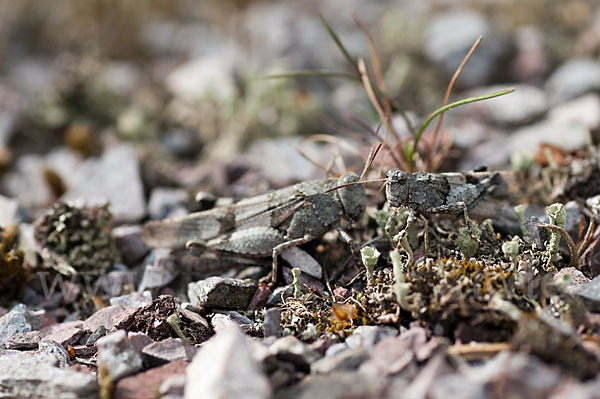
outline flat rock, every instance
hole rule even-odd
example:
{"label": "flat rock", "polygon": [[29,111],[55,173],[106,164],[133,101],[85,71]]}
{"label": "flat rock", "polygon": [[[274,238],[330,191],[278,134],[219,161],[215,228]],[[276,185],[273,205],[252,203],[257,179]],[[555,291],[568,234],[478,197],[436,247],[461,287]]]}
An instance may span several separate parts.
{"label": "flat rock", "polygon": [[266,310],[264,320],[264,333],[265,337],[273,336],[277,338],[281,337],[281,316],[282,310],[277,308],[271,308]]}
{"label": "flat rock", "polygon": [[291,247],[281,253],[281,257],[289,263],[293,267],[298,268],[304,273],[308,274],[308,275],[317,279],[322,279],[322,268],[320,264],[309,254],[305,251],[297,247]]}
{"label": "flat rock", "polygon": [[386,384],[385,378],[381,376],[368,376],[362,375],[356,372],[340,372],[326,375],[310,375],[305,378],[299,383],[289,388],[279,391],[276,396],[279,399],[302,399],[323,398],[334,399],[357,398],[382,398]]}
{"label": "flat rock", "polygon": [[113,396],[114,399],[144,399],[157,397],[157,393],[165,381],[176,376],[184,376],[186,367],[188,366],[188,362],[181,360],[176,360],[167,364],[137,374],[133,376],[123,378],[117,384]]}
{"label": "flat rock", "polygon": [[46,340],[51,340],[59,343],[62,345],[74,345],[85,332],[84,323],[80,321],[71,321],[69,322],[57,323],[44,328],[40,331],[42,338]]}
{"label": "flat rock", "polygon": [[135,309],[146,306],[152,303],[152,296],[150,291],[145,291],[141,293],[136,292],[126,295],[110,298],[110,302],[111,306],[119,305],[124,309]]}
{"label": "flat rock", "polygon": [[355,349],[347,349],[332,356],[327,356],[314,362],[310,365],[312,374],[327,374],[333,372],[356,370],[364,360],[368,359],[368,354],[364,348],[359,348]]}
{"label": "flat rock", "polygon": [[128,332],[128,338],[131,343],[136,350],[141,353],[144,347],[151,344],[156,342],[150,338],[147,334],[140,332]]}
{"label": "flat rock", "polygon": [[107,149],[99,159],[89,159],[73,172],[73,180],[68,190],[60,199],[67,201],[83,200],[88,205],[99,205],[109,202],[111,211],[117,223],[138,221],[146,214],[146,207],[143,186],[136,154],[129,145],[121,145]]}
{"label": "flat rock", "polygon": [[38,348],[39,341],[42,339],[40,331],[29,331],[31,332],[21,333],[13,335],[0,344],[0,348],[4,349],[25,350],[34,349]]}
{"label": "flat rock", "polygon": [[253,359],[247,339],[242,335],[238,327],[234,325],[230,325],[218,331],[217,335],[205,343],[197,353],[186,371],[187,377],[185,389],[185,399],[193,399],[202,397],[215,399],[236,398],[261,399],[270,398],[272,394],[269,381],[262,371],[257,362]]}
{"label": "flat rock", "polygon": [[177,360],[183,360],[190,362],[197,351],[197,348],[186,343],[181,338],[167,338],[167,339],[147,345],[141,351],[144,358],[144,364],[154,367]]}
{"label": "flat rock", "polygon": [[87,319],[85,321],[83,324],[83,328],[92,331],[96,330],[100,325],[104,326],[107,330],[111,330],[115,326],[114,317],[123,312],[124,308],[120,305],[112,305],[107,307],[106,307],[99,310]]}
{"label": "flat rock", "polygon": [[99,394],[96,378],[92,375],[59,368],[59,359],[46,351],[31,352],[9,351],[0,351],[0,385],[2,389],[1,397],[19,398],[62,399],[97,398]]}
{"label": "flat rock", "polygon": [[242,309],[246,309],[251,300],[258,285],[254,280],[239,280],[230,278],[216,277],[209,277],[209,278],[188,284],[188,298],[193,305],[207,308]]}
{"label": "flat rock", "polygon": [[115,381],[135,373],[142,369],[142,360],[140,356],[128,339],[126,331],[119,330],[99,339],[96,343],[98,350],[98,366],[106,368],[111,380]]}

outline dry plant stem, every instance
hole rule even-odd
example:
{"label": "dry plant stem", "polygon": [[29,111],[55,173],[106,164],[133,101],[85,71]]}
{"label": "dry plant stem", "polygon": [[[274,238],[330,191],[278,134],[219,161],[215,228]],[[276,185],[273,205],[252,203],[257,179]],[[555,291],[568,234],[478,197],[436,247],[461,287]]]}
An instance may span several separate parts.
{"label": "dry plant stem", "polygon": [[[373,68],[373,72],[378,90],[381,95],[381,101],[386,118],[390,121],[392,113],[392,108],[386,95],[385,84],[377,50],[373,39],[365,25],[353,14],[353,18],[358,27],[360,28],[367,40],[369,48],[370,56]],[[386,123],[392,133],[396,138],[396,140],[400,140],[400,136],[392,124]]]}
{"label": "dry plant stem", "polygon": [[577,248],[573,240],[564,228],[550,224],[541,223],[537,225],[540,227],[559,232],[564,240],[566,241],[569,248],[571,257],[569,267],[577,267],[579,257],[578,253]]}
{"label": "dry plant stem", "polygon": [[[369,99],[381,119],[386,119],[386,116],[375,94],[366,70],[366,66],[364,61],[361,57],[358,61],[358,69],[360,73],[362,82]],[[390,124],[386,121],[386,125]]]}
{"label": "dry plant stem", "polygon": [[589,245],[593,239],[595,228],[596,227],[594,218],[590,218],[590,222],[587,230],[583,240],[578,246],[577,249],[577,253],[579,257]]}
{"label": "dry plant stem", "polygon": [[[464,68],[464,67],[480,43],[483,37],[479,36],[455,72],[448,85],[444,99],[443,106],[448,105],[449,98],[455,83],[458,77]],[[433,138],[430,149],[428,160],[431,160],[436,148],[437,140],[441,125],[443,121],[444,115],[443,113],[439,118],[434,130],[433,134]]]}

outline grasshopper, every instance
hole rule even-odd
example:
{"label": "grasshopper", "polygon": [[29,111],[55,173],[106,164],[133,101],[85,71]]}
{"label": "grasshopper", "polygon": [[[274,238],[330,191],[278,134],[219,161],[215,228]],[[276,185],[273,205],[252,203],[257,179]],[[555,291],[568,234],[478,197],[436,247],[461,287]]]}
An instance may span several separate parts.
{"label": "grasshopper", "polygon": [[397,236],[399,247],[408,229],[415,222],[417,215],[421,216],[427,225],[426,219],[422,216],[433,214],[458,214],[462,212],[468,222],[467,211],[474,207],[485,195],[489,190],[500,182],[500,173],[496,172],[491,173],[481,179],[473,178],[474,182],[469,182],[464,174],[458,173],[427,173],[423,172],[409,173],[399,170],[389,170],[386,175],[385,182],[387,202],[392,209],[392,215],[386,225],[386,232],[390,237],[391,222],[401,206],[409,209],[408,219],[404,228]]}
{"label": "grasshopper", "polygon": [[[191,214],[184,217],[149,222],[143,227],[142,238],[149,246],[175,249],[197,247],[223,254],[238,255],[244,258],[263,258],[272,257],[272,283],[276,283],[278,264],[278,256],[284,251],[316,239],[332,229],[339,228],[342,218],[356,223],[362,216],[366,207],[365,191],[362,185],[353,185],[330,191],[336,187],[359,181],[358,176],[352,172],[347,172],[337,179],[307,181],[240,201],[231,205]],[[350,237],[342,232],[342,237]]]}

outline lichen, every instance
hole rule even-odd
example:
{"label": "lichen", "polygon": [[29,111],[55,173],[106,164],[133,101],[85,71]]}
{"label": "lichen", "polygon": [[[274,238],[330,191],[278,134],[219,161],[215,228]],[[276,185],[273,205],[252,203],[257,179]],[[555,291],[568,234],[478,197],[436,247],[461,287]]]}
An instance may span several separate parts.
{"label": "lichen", "polygon": [[88,273],[94,275],[100,275],[107,271],[119,258],[118,250],[110,232],[112,224],[112,216],[107,205],[85,208],[63,203],[56,203],[50,212],[36,222],[35,237],[40,249],[45,265],[51,267],[64,274]]}

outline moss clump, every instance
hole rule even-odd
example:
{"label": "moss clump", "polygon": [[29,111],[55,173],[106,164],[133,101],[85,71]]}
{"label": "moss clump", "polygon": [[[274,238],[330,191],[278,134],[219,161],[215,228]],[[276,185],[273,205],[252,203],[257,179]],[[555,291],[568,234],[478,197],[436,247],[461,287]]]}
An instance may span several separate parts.
{"label": "moss clump", "polygon": [[119,258],[117,249],[110,232],[113,219],[107,205],[87,208],[81,208],[65,203],[57,203],[49,213],[36,222],[35,237],[40,248],[40,252],[46,265],[51,267],[63,274],[69,275],[77,273],[90,273],[96,275],[104,274]]}
{"label": "moss clump", "polygon": [[0,291],[1,295],[0,299],[4,300],[8,300],[19,297],[26,282],[30,280],[32,276],[28,268],[24,263],[24,252],[17,247],[17,227],[14,225],[10,225],[4,229],[0,228]]}

